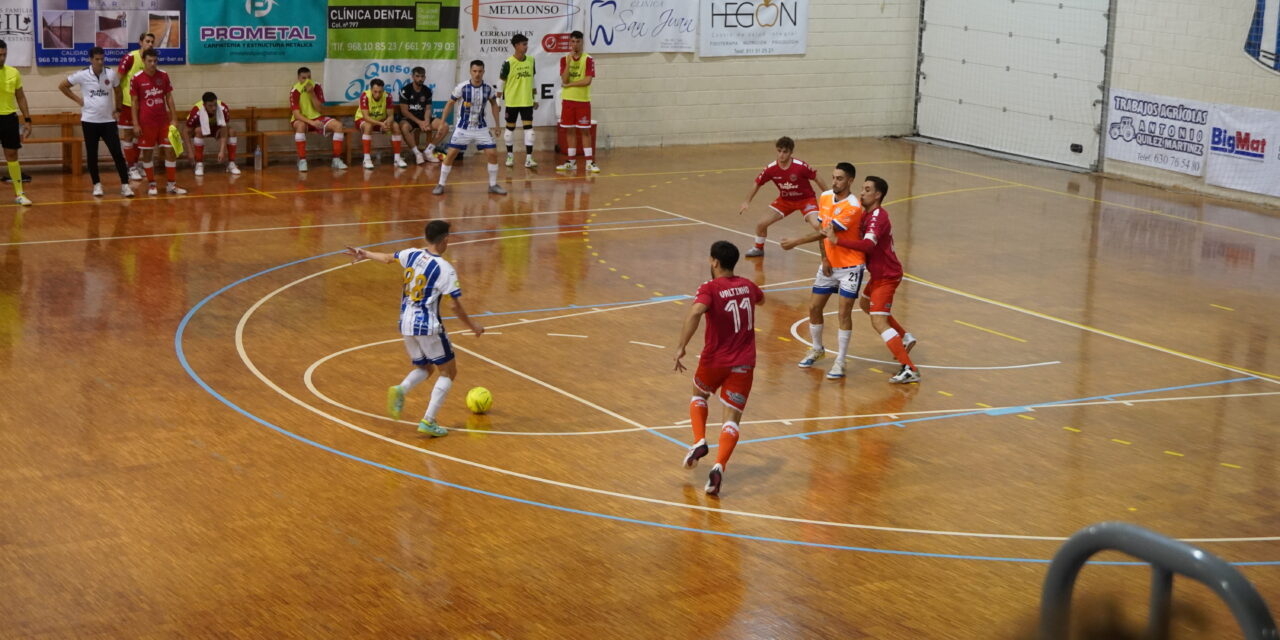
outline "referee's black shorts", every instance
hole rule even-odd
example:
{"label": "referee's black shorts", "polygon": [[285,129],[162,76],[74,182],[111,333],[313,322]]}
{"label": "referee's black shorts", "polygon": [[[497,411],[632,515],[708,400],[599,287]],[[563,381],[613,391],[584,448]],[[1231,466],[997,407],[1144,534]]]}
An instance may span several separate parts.
{"label": "referee's black shorts", "polygon": [[0,147],[7,149],[20,149],[22,146],[21,127],[18,114],[16,112],[10,114],[0,115]]}

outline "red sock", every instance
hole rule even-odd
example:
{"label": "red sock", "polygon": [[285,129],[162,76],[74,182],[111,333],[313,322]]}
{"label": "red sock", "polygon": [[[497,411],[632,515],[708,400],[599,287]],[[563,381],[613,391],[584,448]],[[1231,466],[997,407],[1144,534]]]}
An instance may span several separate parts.
{"label": "red sock", "polygon": [[236,159],[236,152],[237,144],[233,143],[228,143],[228,161],[234,163]]}
{"label": "red sock", "polygon": [[333,149],[333,157],[337,158],[342,155],[342,141],[335,138],[332,143]]}
{"label": "red sock", "polygon": [[733,422],[726,422],[723,426],[720,435],[717,462],[723,468],[727,467],[727,463],[739,439],[738,425]]}
{"label": "red sock", "polygon": [[166,178],[169,183],[176,183],[176,177],[177,173],[175,165],[170,165],[166,164],[165,171]]}
{"label": "red sock", "polygon": [[709,411],[706,399],[699,396],[694,396],[691,400],[690,406],[691,424],[693,431],[694,439],[694,443],[705,439],[706,423]]}
{"label": "red sock", "polygon": [[203,162],[204,156],[204,145],[198,145],[194,147],[194,160],[198,163]]}
{"label": "red sock", "polygon": [[891,315],[887,318],[890,326],[900,334],[904,336],[907,332],[899,322]]}
{"label": "red sock", "polygon": [[140,151],[135,145],[124,149],[127,165],[132,166],[138,162]]}
{"label": "red sock", "polygon": [[886,345],[893,354],[896,360],[901,364],[907,366],[911,366],[914,370],[914,365],[910,359],[906,349],[903,344],[902,335],[896,335],[886,341]]}
{"label": "red sock", "polygon": [[402,142],[399,140],[393,140],[392,145],[393,153],[398,156],[401,152],[402,146]]}
{"label": "red sock", "polygon": [[299,159],[305,159],[306,155],[306,144],[305,140],[301,141],[295,141],[297,153]]}
{"label": "red sock", "polygon": [[144,166],[144,171],[148,182],[153,183],[155,182],[154,170],[153,166]]}
{"label": "red sock", "polygon": [[369,155],[371,152],[371,137],[365,135],[362,139],[362,145],[363,151],[365,155]]}

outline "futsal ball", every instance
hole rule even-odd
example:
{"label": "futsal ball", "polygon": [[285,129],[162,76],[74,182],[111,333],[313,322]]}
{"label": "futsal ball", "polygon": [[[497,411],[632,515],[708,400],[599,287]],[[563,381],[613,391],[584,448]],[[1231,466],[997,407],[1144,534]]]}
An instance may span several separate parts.
{"label": "futsal ball", "polygon": [[493,397],[489,390],[483,387],[474,387],[466,394],[466,404],[469,410],[475,414],[486,414],[492,406],[493,402]]}

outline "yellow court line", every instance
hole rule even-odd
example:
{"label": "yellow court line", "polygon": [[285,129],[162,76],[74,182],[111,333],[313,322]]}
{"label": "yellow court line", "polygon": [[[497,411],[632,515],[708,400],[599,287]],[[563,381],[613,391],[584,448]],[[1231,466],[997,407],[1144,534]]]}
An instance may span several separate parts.
{"label": "yellow court line", "polygon": [[947,397],[952,397],[955,395],[954,394],[944,391],[937,391],[938,394],[943,395]]}
{"label": "yellow court line", "polygon": [[789,342],[791,342],[791,339],[786,337],[780,336],[778,336],[778,339],[782,341]]}
{"label": "yellow court line", "polygon": [[1033,421],[1037,419],[1033,417],[1023,414],[1018,414],[1018,417],[1023,419],[1026,420]]}
{"label": "yellow court line", "polygon": [[248,190],[254,193],[273,199],[278,199],[277,197],[269,193],[250,187],[248,187]]}
{"label": "yellow court line", "polygon": [[1220,463],[1220,465],[1226,467],[1236,469],[1242,469],[1242,467],[1240,466],[1228,463]]}
{"label": "yellow court line", "polygon": [[959,320],[954,320],[954,322],[968,327],[986,332],[1022,343],[1026,343],[1027,340],[1006,334],[993,330]]}
{"label": "yellow court line", "polygon": [[1077,433],[1081,433],[1082,432],[1080,429],[1072,427],[1066,426],[1065,425],[1062,429]]}
{"label": "yellow court line", "polygon": [[1258,376],[1272,382],[1280,383],[1280,376],[1223,363],[1160,346],[1080,323],[995,300],[929,281],[910,274],[905,274],[906,278],[920,284],[958,295],[1061,324],[1085,331],[1101,335],[1165,353],[1239,373]]}
{"label": "yellow court line", "polygon": [[1168,450],[1165,450],[1163,453],[1173,456],[1178,457],[1185,457],[1184,454]]}
{"label": "yellow court line", "polygon": [[1087,201],[1163,217],[1183,222],[1207,226],[1280,241],[1280,236],[1272,235],[1205,221],[1191,219],[1155,210],[1119,203],[1101,200],[1087,196],[1027,184],[987,175],[955,169],[948,167],[921,162],[915,162],[916,165],[952,172],[972,177],[982,178],[1029,189]]}
{"label": "yellow court line", "polygon": [[1131,442],[1119,439],[1112,438],[1111,441],[1124,445],[1129,445],[1133,444]]}
{"label": "yellow court line", "polygon": [[992,408],[992,405],[980,402],[977,402],[976,405],[980,407],[987,408]]}
{"label": "yellow court line", "polygon": [[1234,311],[1234,309],[1232,308],[1211,303],[1210,306],[1219,309],[1227,311]]}

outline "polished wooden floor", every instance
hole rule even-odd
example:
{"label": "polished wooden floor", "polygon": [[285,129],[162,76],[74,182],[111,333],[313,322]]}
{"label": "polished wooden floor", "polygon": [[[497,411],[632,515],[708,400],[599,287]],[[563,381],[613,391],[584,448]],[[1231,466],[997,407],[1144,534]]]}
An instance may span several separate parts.
{"label": "polished wooden floor", "polygon": [[[897,248],[912,279],[899,290],[896,314],[920,340],[921,385],[890,386],[888,355],[864,316],[857,316],[848,378],[836,383],[798,367],[814,254],[774,247],[737,270],[765,286],[769,298],[758,319],[760,362],[742,433],[719,500],[702,495],[703,474],[683,471],[689,377],[671,372],[672,346],[715,239],[747,243],[774,190],[766,186],[745,217],[735,213],[758,169],[772,159],[771,144],[613,150],[597,176],[557,176],[547,155],[540,170],[502,170],[510,197],[485,195],[482,163],[461,164],[446,198],[431,196],[437,167],[297,174],[289,164],[238,177],[181,175],[189,197],[93,200],[86,181],[39,172],[28,190],[37,207],[4,209],[0,287],[0,637],[831,638],[1030,638],[1047,560],[1070,533],[1098,520],[1130,521],[1196,543],[1240,566],[1274,608],[1280,606],[1280,324],[1280,212],[898,140],[801,141],[797,154],[826,173],[842,159],[889,181]],[[450,258],[460,273],[466,305],[490,330],[477,340],[453,326],[461,375],[440,418],[454,433],[431,441],[414,432],[431,383],[411,394],[402,423],[383,417],[384,395],[410,368],[396,334],[399,269],[371,263],[351,265],[337,253],[347,244],[403,247],[418,244],[425,219],[454,221]],[[1145,622],[1148,570],[1138,566],[1097,564],[1084,570],[1076,592],[1081,632],[1112,621],[1139,630]],[[1178,581],[1175,638],[1240,638],[1227,608],[1197,583]],[[490,387],[497,401],[490,416],[470,416],[462,401],[468,387]],[[803,231],[797,219],[774,225],[771,240]]]}

